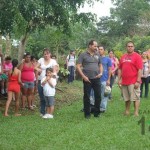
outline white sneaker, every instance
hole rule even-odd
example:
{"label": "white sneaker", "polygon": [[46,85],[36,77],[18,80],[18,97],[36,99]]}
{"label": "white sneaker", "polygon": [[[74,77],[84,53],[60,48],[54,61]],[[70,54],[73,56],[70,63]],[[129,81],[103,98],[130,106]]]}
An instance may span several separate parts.
{"label": "white sneaker", "polygon": [[53,117],[54,116],[50,114],[46,114],[48,115],[47,118],[52,119]]}
{"label": "white sneaker", "polygon": [[50,114],[46,114],[41,118],[47,119],[49,115]]}

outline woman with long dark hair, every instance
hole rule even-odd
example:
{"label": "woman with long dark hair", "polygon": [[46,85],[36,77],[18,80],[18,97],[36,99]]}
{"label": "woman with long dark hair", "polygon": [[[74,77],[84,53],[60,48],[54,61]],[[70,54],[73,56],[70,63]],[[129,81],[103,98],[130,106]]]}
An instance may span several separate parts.
{"label": "woman with long dark hair", "polygon": [[16,104],[15,109],[15,116],[19,116],[22,114],[18,114],[19,104],[20,87],[20,83],[22,86],[21,77],[21,72],[18,68],[17,70],[18,61],[17,59],[13,59],[12,64],[13,66],[12,71],[11,69],[8,73],[8,96],[6,104],[4,116],[8,116],[8,112],[9,106],[11,102],[13,97],[13,92],[15,95],[15,100]]}

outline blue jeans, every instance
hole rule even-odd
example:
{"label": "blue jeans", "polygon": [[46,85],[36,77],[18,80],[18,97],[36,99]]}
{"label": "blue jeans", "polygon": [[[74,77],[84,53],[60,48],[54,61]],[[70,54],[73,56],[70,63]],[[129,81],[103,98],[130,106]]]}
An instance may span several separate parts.
{"label": "blue jeans", "polygon": [[109,95],[108,96],[104,96],[105,89],[106,85],[106,81],[102,81],[104,82],[101,82],[101,98],[100,111],[105,111],[107,106],[108,99]]}
{"label": "blue jeans", "polygon": [[88,116],[90,116],[90,94],[92,87],[94,91],[95,102],[94,107],[94,113],[95,117],[97,115],[99,115],[100,111],[100,106],[101,96],[100,94],[101,90],[100,79],[98,78],[96,79],[90,79],[90,81],[91,83],[83,81],[84,89],[84,95],[83,99],[84,107],[84,113],[85,117]]}
{"label": "blue jeans", "polygon": [[70,72],[68,76],[68,83],[73,82],[74,78],[74,76],[75,66],[69,66],[68,69],[69,73]]}
{"label": "blue jeans", "polygon": [[44,115],[45,113],[46,104],[45,99],[43,92],[43,87],[41,86],[41,82],[39,79],[38,84],[38,91],[40,99],[40,113]]}

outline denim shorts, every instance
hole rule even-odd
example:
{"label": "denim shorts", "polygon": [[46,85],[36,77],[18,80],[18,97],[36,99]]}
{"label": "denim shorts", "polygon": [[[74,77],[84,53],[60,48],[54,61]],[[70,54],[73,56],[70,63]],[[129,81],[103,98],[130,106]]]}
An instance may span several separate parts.
{"label": "denim shorts", "polygon": [[27,89],[30,88],[30,89],[34,88],[34,82],[24,82],[24,84],[23,88]]}
{"label": "denim shorts", "polygon": [[54,101],[55,103],[54,96],[45,96],[46,105],[47,107],[54,106]]}

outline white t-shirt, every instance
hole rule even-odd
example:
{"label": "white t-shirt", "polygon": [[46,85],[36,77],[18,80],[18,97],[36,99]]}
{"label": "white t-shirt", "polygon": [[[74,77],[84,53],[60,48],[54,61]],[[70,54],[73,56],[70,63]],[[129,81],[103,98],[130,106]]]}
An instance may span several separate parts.
{"label": "white t-shirt", "polygon": [[[52,84],[54,87],[50,86],[50,84],[48,82],[44,85],[42,85],[43,87],[43,92],[44,96],[55,96],[55,90],[56,92],[55,88],[57,81],[56,83],[56,78],[51,78],[50,80]],[[41,85],[42,84],[42,82],[46,79],[46,75],[41,81]]]}
{"label": "white t-shirt", "polygon": [[68,66],[75,66],[76,59],[77,58],[73,55],[68,56],[70,55],[67,56]]}
{"label": "white t-shirt", "polygon": [[38,60],[38,64],[39,62],[41,66],[40,67],[42,70],[41,74],[39,75],[38,80],[41,80],[45,77],[46,73],[46,69],[52,67],[52,68],[57,65],[57,64],[56,60],[52,59],[51,59],[49,64],[47,65],[44,64],[44,58],[41,58]]}

